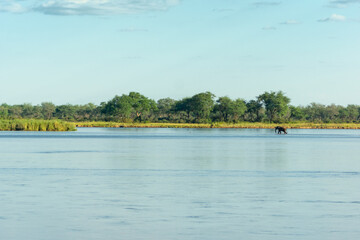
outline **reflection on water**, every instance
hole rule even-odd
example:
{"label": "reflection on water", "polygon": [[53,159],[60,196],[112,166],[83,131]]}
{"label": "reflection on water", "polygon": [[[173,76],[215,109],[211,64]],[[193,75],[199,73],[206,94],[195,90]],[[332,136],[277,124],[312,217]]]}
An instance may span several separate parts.
{"label": "reflection on water", "polygon": [[80,129],[76,133],[46,133],[0,132],[0,239],[47,239],[210,239],[358,239],[360,219],[360,160],[360,132],[353,130],[290,130],[288,135],[278,136],[271,130],[209,129]]}

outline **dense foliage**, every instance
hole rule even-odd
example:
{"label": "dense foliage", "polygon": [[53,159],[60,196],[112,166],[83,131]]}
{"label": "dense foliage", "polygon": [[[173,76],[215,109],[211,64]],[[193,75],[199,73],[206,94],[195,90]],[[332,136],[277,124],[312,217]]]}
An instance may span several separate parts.
{"label": "dense foliage", "polygon": [[90,104],[80,105],[73,105],[69,104],[57,106],[49,102],[45,102],[40,105],[32,105],[27,103],[20,105],[10,105],[4,104],[0,105],[0,119],[10,120],[15,119],[33,119],[52,120],[57,119],[76,122],[93,121],[138,122],[183,123],[203,123],[226,122],[230,123],[245,122],[272,122],[276,123],[299,122],[328,123],[356,123],[360,122],[360,106],[356,105],[341,106],[337,105],[324,105],[316,103],[312,103],[307,106],[294,106],[290,105],[290,99],[282,91],[277,92],[266,92],[260,95],[255,99],[247,101],[240,98],[236,99],[232,99],[226,96],[215,99],[215,95],[209,92],[199,93],[193,96],[177,100],[166,98],[155,101],[136,92],[132,92],[115,97],[107,102],[103,102],[99,105]]}
{"label": "dense foliage", "polygon": [[75,124],[57,120],[41,120],[27,119],[23,119],[7,120],[1,119],[0,122],[0,131],[75,131],[76,129]]}

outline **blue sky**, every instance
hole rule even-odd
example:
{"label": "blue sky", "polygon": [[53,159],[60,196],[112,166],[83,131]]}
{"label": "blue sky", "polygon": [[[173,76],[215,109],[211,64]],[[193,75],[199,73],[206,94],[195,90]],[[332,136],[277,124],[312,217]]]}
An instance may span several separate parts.
{"label": "blue sky", "polygon": [[49,100],[57,104],[81,104],[91,102],[97,104],[120,94],[137,91],[155,100],[166,97],[181,98],[209,90],[217,96],[239,97],[249,100],[266,91],[284,91],[291,99],[293,105],[306,105],[312,102],[327,104],[360,104],[360,0],[268,0],[78,0],[0,0],[0,74],[1,88],[0,101],[12,104],[28,103],[37,104]]}

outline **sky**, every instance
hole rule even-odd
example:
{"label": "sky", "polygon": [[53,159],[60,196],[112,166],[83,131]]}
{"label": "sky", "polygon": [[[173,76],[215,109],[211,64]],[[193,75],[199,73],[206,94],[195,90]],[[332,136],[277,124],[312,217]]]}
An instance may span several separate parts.
{"label": "sky", "polygon": [[167,97],[178,99],[207,91],[214,93],[217,97],[226,96],[250,100],[266,91],[282,91],[290,98],[293,105],[306,105],[312,102],[343,105],[360,103],[360,0],[169,0],[0,0],[0,103],[17,104],[27,103],[36,104],[47,101],[57,104],[83,104],[91,102],[97,105],[116,96],[135,91],[155,100]]}

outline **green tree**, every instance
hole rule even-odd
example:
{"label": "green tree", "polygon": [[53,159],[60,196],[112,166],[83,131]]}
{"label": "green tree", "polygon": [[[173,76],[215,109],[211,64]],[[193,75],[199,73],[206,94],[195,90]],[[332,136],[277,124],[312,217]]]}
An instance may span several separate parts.
{"label": "green tree", "polygon": [[277,91],[279,92],[265,92],[264,94],[260,95],[257,97],[259,102],[263,103],[265,105],[266,113],[271,123],[275,120],[280,121],[288,114],[289,114],[289,107],[290,99],[284,95],[285,94],[281,91]]}
{"label": "green tree", "polygon": [[9,115],[8,109],[9,111],[9,105],[5,104],[2,104],[0,107],[0,119],[7,119]]}
{"label": "green tree", "polygon": [[32,106],[31,104],[27,103],[20,105],[21,109],[22,107],[22,112],[21,114],[22,118],[32,118],[39,119],[43,118],[41,106]]}
{"label": "green tree", "polygon": [[220,97],[216,102],[214,109],[215,118],[217,118],[221,121],[229,122],[230,120],[236,121],[241,117],[243,116],[247,108],[246,105],[245,101],[242,99],[237,99],[234,101],[228,97]]}
{"label": "green tree", "polygon": [[325,120],[326,116],[326,106],[322,104],[314,103],[309,104],[311,105],[306,106],[306,107],[304,110],[306,115],[306,119],[311,122],[322,122]]}
{"label": "green tree", "polygon": [[191,105],[191,98],[183,98],[182,100],[176,101],[175,105],[174,106],[174,110],[179,116],[180,114],[180,120],[182,120],[182,113],[185,113],[186,115],[186,120],[189,121],[190,121],[191,117],[192,106]]}
{"label": "green tree", "polygon": [[326,112],[325,110],[326,115],[325,117],[327,122],[334,122],[338,119],[339,115],[339,111],[344,107],[336,105],[335,104],[331,104],[326,107]]}
{"label": "green tree", "polygon": [[228,122],[231,114],[232,114],[234,106],[233,102],[229,97],[225,96],[226,97],[219,97],[219,98],[216,102],[215,106],[214,107],[214,113],[216,117],[218,120]]}
{"label": "green tree", "polygon": [[142,117],[145,116],[150,115],[148,114],[157,110],[157,106],[155,101],[144,96],[137,92],[130,92],[129,94],[130,102],[132,107],[132,111],[135,112],[137,120],[138,118],[140,122],[141,120],[142,122]]}
{"label": "green tree", "polygon": [[14,106],[9,106],[8,110],[9,118],[14,119],[18,119],[22,118],[22,112],[23,110],[21,106],[19,105],[12,105]]}
{"label": "green tree", "polygon": [[116,95],[113,99],[106,103],[103,109],[103,113],[106,115],[111,117],[117,120],[121,120],[130,119],[132,110],[132,106],[130,97],[124,94],[122,96],[118,96]]}
{"label": "green tree", "polygon": [[264,110],[262,106],[262,103],[257,100],[250,100],[250,101],[246,103],[247,110],[246,112],[247,118],[248,120],[253,122],[260,121],[263,119],[264,115]]}
{"label": "green tree", "polygon": [[160,119],[165,117],[169,120],[171,113],[171,112],[174,107],[176,103],[176,100],[169,98],[162,98],[164,99],[159,99],[157,102],[157,106]]}
{"label": "green tree", "polygon": [[98,110],[99,110],[97,106],[91,103],[87,103],[89,104],[81,105],[77,105],[76,108],[76,114],[75,116],[76,120],[81,121],[97,120],[98,118],[99,113]]}
{"label": "green tree", "polygon": [[299,106],[290,106],[290,116],[291,120],[298,121],[304,120],[306,115],[304,111],[304,108]]}
{"label": "green tree", "polygon": [[136,92],[130,92],[129,95],[116,96],[111,100],[105,104],[102,110],[105,115],[110,116],[115,119],[124,121],[133,120],[138,119],[136,120],[142,121],[144,115],[146,118],[148,115],[157,110],[156,102]]}
{"label": "green tree", "polygon": [[234,121],[238,121],[239,119],[244,117],[244,113],[246,112],[247,108],[245,100],[239,98],[234,101],[234,105],[232,115],[232,119],[233,117]]}
{"label": "green tree", "polygon": [[357,105],[356,105],[351,104],[346,107],[346,108],[347,113],[348,121],[353,122],[354,122],[358,121],[359,117],[359,113],[360,107]]}
{"label": "green tree", "polygon": [[53,103],[49,102],[45,102],[41,103],[41,111],[44,118],[45,119],[49,119],[47,120],[51,119],[55,111],[56,107]]}
{"label": "green tree", "polygon": [[71,121],[75,120],[76,107],[72,106],[74,105],[66,104],[68,105],[61,105],[57,106],[55,112],[54,116],[59,119],[61,119]]}
{"label": "green tree", "polygon": [[190,98],[189,106],[190,108],[190,112],[192,112],[197,120],[198,121],[205,120],[209,120],[210,113],[214,105],[214,100],[212,99],[216,96],[215,95],[209,92],[203,92],[205,93],[201,93],[197,94]]}

